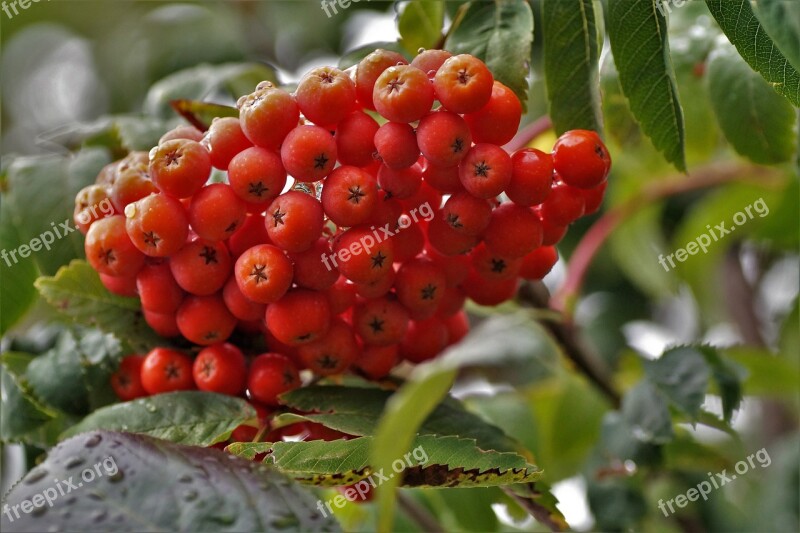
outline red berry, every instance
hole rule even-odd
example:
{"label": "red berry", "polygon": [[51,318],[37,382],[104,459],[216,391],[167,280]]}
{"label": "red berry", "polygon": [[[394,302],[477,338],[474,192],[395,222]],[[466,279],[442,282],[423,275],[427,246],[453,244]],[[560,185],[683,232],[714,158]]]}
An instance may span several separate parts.
{"label": "red berry", "polygon": [[388,228],[378,228],[362,226],[356,226],[344,232],[334,240],[333,249],[334,255],[329,258],[330,263],[343,275],[353,282],[368,283],[380,279],[391,269],[394,258],[394,253],[392,244],[385,232],[394,232]]}
{"label": "red berry", "polygon": [[186,139],[198,142],[202,140],[204,135],[202,131],[191,125],[180,125],[167,132],[159,139],[158,144],[161,144],[167,141],[177,139]]}
{"label": "red berry", "polygon": [[218,241],[226,239],[232,235],[242,224],[247,213],[245,202],[238,197],[229,185],[221,183],[215,183],[204,187],[192,197],[188,211],[189,221],[192,228],[199,237],[211,241]]}
{"label": "red berry", "polygon": [[170,268],[175,280],[182,289],[194,295],[210,295],[222,289],[232,270],[233,262],[227,249],[223,242],[214,242],[197,239],[187,244],[183,248],[170,258]]}
{"label": "red berry", "polygon": [[448,167],[440,167],[427,163],[423,172],[423,177],[426,183],[435,189],[443,193],[450,194],[465,190],[460,180],[458,166]]}
{"label": "red berry", "polygon": [[368,378],[374,380],[380,379],[388,375],[397,362],[399,357],[399,348],[397,344],[385,346],[379,346],[365,345],[353,365]]}
{"label": "red berry", "polygon": [[525,279],[534,280],[539,280],[544,278],[551,270],[558,260],[558,253],[554,246],[541,246],[526,255],[523,259],[519,275]]}
{"label": "red berry", "polygon": [[300,109],[307,119],[316,124],[323,126],[331,126],[340,122],[355,106],[356,98],[356,91],[354,82],[342,71],[334,67],[323,66],[313,69],[304,76],[299,83],[295,93],[295,97]]}
{"label": "red berry", "polygon": [[211,162],[209,153],[202,145],[194,141],[183,139],[176,139],[164,143],[153,149],[150,153],[149,173],[153,182],[163,193],[176,198],[188,198],[197,192],[208,180],[211,170]]}
{"label": "red berry", "polygon": [[111,385],[118,398],[123,401],[128,401],[147,396],[147,392],[142,385],[141,372],[145,357],[140,355],[130,355],[123,358],[117,371],[111,377]]}
{"label": "red berry", "polygon": [[472,251],[470,255],[473,267],[478,274],[487,279],[494,280],[515,278],[520,271],[523,260],[522,258],[514,258],[493,253],[482,243]]}
{"label": "red berry", "polygon": [[417,138],[414,130],[408,123],[387,122],[378,129],[374,136],[374,145],[383,163],[390,168],[397,169],[407,168],[417,162],[420,152],[417,142]]}
{"label": "red berry", "polygon": [[243,393],[246,387],[247,375],[246,362],[243,354],[237,347],[228,343],[220,343],[202,349],[198,354],[193,365],[193,377],[198,389],[208,391],[237,396]]}
{"label": "red berry", "polygon": [[287,172],[298,181],[305,182],[312,182],[320,180],[329,174],[333,169],[337,159],[337,150],[336,141],[331,133],[319,126],[303,125],[295,128],[287,136],[281,148],[281,159]]}
{"label": "red berry", "polygon": [[257,245],[243,252],[235,263],[234,272],[239,289],[248,298],[256,303],[268,304],[278,301],[287,291],[291,286],[293,275],[293,268],[292,263],[280,249],[271,245]]}
{"label": "red berry", "polygon": [[446,347],[448,340],[448,331],[444,321],[435,317],[426,320],[418,321],[412,320],[409,325],[408,329],[400,346],[400,353],[406,359],[414,363],[420,363],[434,358]]}
{"label": "red berry", "polygon": [[162,194],[152,194],[130,205],[125,209],[126,221],[126,230],[133,244],[146,255],[153,257],[166,257],[174,254],[184,246],[189,232],[189,224],[186,212],[180,201]]}
{"label": "red berry", "polygon": [[471,236],[480,236],[489,224],[492,214],[492,205],[485,199],[477,198],[466,192],[460,192],[451,196],[445,204],[441,212],[444,219],[453,230],[461,234]]}
{"label": "red berry", "polygon": [[600,185],[607,177],[611,164],[610,156],[605,146],[596,132],[585,130],[572,130],[563,134],[557,141],[553,149],[553,162],[556,170],[565,184],[582,189],[589,189]]}
{"label": "red berry", "polygon": [[395,286],[399,300],[410,312],[413,319],[424,319],[433,315],[444,297],[446,282],[444,273],[429,259],[425,257],[419,257],[403,264],[397,274]]}
{"label": "red berry", "polygon": [[476,57],[466,54],[462,54],[451,57],[444,62],[435,75],[433,83],[437,98],[447,110],[459,114],[476,112],[488,103],[492,93],[493,77],[491,73],[484,63]]}
{"label": "red berry", "polygon": [[417,129],[417,142],[421,152],[431,164],[442,167],[450,167],[458,165],[467,153],[472,145],[472,136],[465,120],[455,113],[444,111],[437,111],[422,118]]}
{"label": "red berry", "polygon": [[401,341],[408,326],[409,318],[409,311],[397,301],[388,297],[383,297],[362,302],[355,307],[353,315],[353,326],[356,332],[365,343],[377,346],[383,346],[397,343]]}
{"label": "red berry", "polygon": [[279,148],[288,134],[296,127],[299,121],[299,108],[294,98],[287,92],[275,87],[269,82],[261,82],[253,93],[239,99],[237,104],[240,110],[240,121],[243,132],[254,145],[275,150]]}
{"label": "red berry", "polygon": [[311,248],[303,252],[288,254],[294,265],[294,282],[297,286],[309,289],[322,291],[328,289],[336,282],[339,277],[339,272],[335,269],[326,267],[322,257],[330,257],[331,253],[331,249],[327,239],[321,237],[313,244]]}
{"label": "red berry", "polygon": [[464,255],[457,255],[447,256],[440,253],[430,246],[426,251],[426,255],[434,262],[445,275],[447,287],[456,287],[464,281],[470,268],[470,261],[468,257]]}
{"label": "red berry", "polygon": [[117,295],[127,297],[133,297],[137,296],[136,277],[134,276],[121,277],[111,276],[101,273],[99,273],[100,280],[105,288],[110,292]]}
{"label": "red berry", "polygon": [[321,235],[324,222],[324,214],[322,204],[312,196],[299,191],[288,191],[275,199],[267,209],[265,224],[270,240],[277,246],[288,252],[301,252],[310,248]]}
{"label": "red berry", "polygon": [[512,160],[513,168],[510,182],[504,191],[512,201],[519,205],[528,206],[538,205],[545,201],[549,194],[553,181],[553,164],[551,155],[532,148],[525,148],[513,153]]}
{"label": "red berry", "polygon": [[158,189],[149,177],[148,168],[132,167],[123,171],[119,171],[113,183],[110,188],[110,197],[116,211],[123,212],[127,205],[147,196],[158,192]]}
{"label": "red berry", "polygon": [[147,354],[141,368],[141,384],[149,395],[180,390],[189,390],[194,388],[192,377],[192,360],[184,354],[174,350],[163,348],[156,348]]}
{"label": "red berry", "polygon": [[204,138],[203,143],[209,151],[212,166],[222,170],[227,170],[230,163],[234,156],[253,145],[242,130],[239,119],[234,117],[216,117],[213,120]]}
{"label": "red berry", "polygon": [[581,189],[581,194],[584,199],[585,205],[584,216],[596,213],[601,207],[608,181],[604,181],[599,185],[590,189]]}
{"label": "red berry", "polygon": [[75,199],[75,206],[73,214],[73,220],[79,231],[85,235],[91,225],[96,221],[106,216],[116,214],[116,209],[110,199],[108,189],[104,186],[95,184],[85,187],[78,192]]}
{"label": "red berry", "polygon": [[286,293],[281,299],[267,307],[266,314],[266,325],[270,332],[281,342],[291,346],[312,342],[324,336],[329,327],[331,319],[330,305],[324,293],[303,289],[295,289]]}
{"label": "red berry", "polygon": [[378,172],[378,184],[387,194],[393,198],[401,199],[408,198],[415,194],[420,188],[422,181],[422,170],[421,165],[417,163],[407,168],[397,169],[392,169],[383,163]]}
{"label": "red berry", "polygon": [[404,214],[398,221],[398,230],[391,239],[394,252],[394,260],[398,263],[402,263],[415,257],[422,252],[425,244],[425,236],[422,227],[422,221],[414,223],[410,216]]}
{"label": "red berry", "polygon": [[229,337],[236,325],[236,319],[227,309],[221,295],[216,294],[209,296],[187,296],[182,303],[177,312],[176,319],[178,327],[182,335],[192,343],[205,346],[225,341]]}
{"label": "red berry", "polygon": [[445,50],[435,49],[421,51],[412,61],[411,65],[425,72],[429,79],[433,80],[439,69],[446,60],[453,56],[451,53]]}
{"label": "red berry", "polygon": [[356,292],[361,298],[372,299],[381,297],[387,294],[392,288],[396,278],[396,273],[393,265],[389,270],[378,279],[363,283],[355,283]]}
{"label": "red berry", "polygon": [[166,314],[175,312],[184,298],[185,294],[173,277],[169,264],[165,262],[154,264],[146,264],[137,275],[136,284],[143,309],[157,313]]}
{"label": "red berry", "polygon": [[510,156],[501,148],[495,145],[483,143],[474,145],[461,162],[459,166],[459,175],[461,183],[470,194],[479,198],[491,198],[500,194],[510,182],[512,173],[512,164]]}
{"label": "red berry", "polygon": [[247,387],[252,398],[267,405],[276,406],[280,403],[278,399],[279,395],[299,387],[301,383],[298,370],[295,364],[284,355],[276,353],[264,353],[255,358],[251,364],[247,382]]}
{"label": "red berry", "polygon": [[518,282],[517,278],[490,280],[480,275],[472,269],[461,286],[466,296],[479,305],[488,306],[496,306],[503,302],[512,298],[516,292]]}
{"label": "red berry", "polygon": [[540,245],[542,240],[542,229],[538,216],[530,208],[510,203],[503,203],[493,211],[489,225],[484,234],[484,241],[488,249],[494,254],[511,258],[522,257]]}
{"label": "red berry", "polygon": [[352,307],[356,302],[356,290],[355,285],[348,281],[344,276],[340,276],[334,284],[326,291],[326,295],[329,301],[332,315],[340,315]]}
{"label": "red berry", "polygon": [[462,290],[453,286],[447,286],[445,290],[444,296],[439,306],[436,311],[436,316],[443,318],[449,317],[462,310],[465,303],[466,297]]}
{"label": "red berry", "polygon": [[567,231],[567,226],[558,225],[553,223],[544,217],[540,209],[538,208],[534,208],[538,215],[542,226],[542,246],[551,246],[556,244],[563,238]]}
{"label": "red berry", "polygon": [[246,250],[254,246],[262,244],[270,244],[271,242],[268,235],[264,216],[259,214],[249,214],[245,218],[241,225],[227,241],[228,247],[232,256],[237,258]]}
{"label": "red berry", "polygon": [[340,166],[333,171],[325,181],[321,196],[322,206],[329,219],[339,227],[349,227],[368,222],[378,204],[378,196],[377,183],[368,173],[355,166]]}
{"label": "red berry", "polygon": [[522,111],[521,103],[515,93],[500,82],[495,80],[488,103],[477,111],[463,116],[476,143],[490,143],[502,146],[512,140],[519,127]]}
{"label": "red berry", "polygon": [[338,158],[341,164],[363,167],[373,162],[376,148],[374,139],[379,128],[378,124],[372,117],[361,111],[355,111],[344,117],[338,124],[335,136]]}
{"label": "red berry", "polygon": [[299,357],[308,368],[320,375],[330,375],[343,373],[357,358],[359,353],[359,347],[352,329],[341,319],[336,318],[330,322],[330,327],[324,336],[309,343],[301,345],[298,350]]}
{"label": "red berry", "polygon": [[135,276],[145,263],[145,256],[131,241],[125,228],[125,217],[117,215],[95,221],[88,230],[85,241],[85,253],[88,261],[97,272],[111,276],[124,277]]}
{"label": "red berry", "polygon": [[157,313],[143,309],[142,311],[146,322],[159,336],[167,338],[176,337],[180,335],[180,331],[178,327],[175,313]]}
{"label": "red berry", "polygon": [[567,226],[579,218],[584,214],[585,206],[584,198],[580,190],[566,184],[560,183],[553,186],[550,193],[545,201],[541,206],[541,216],[552,223],[561,226]]}
{"label": "red berry", "polygon": [[479,237],[462,234],[453,229],[451,225],[447,223],[441,211],[428,223],[428,241],[431,247],[439,253],[446,256],[452,256],[464,254],[473,248],[479,241]]}
{"label": "red berry", "polygon": [[466,313],[463,310],[445,320],[445,324],[447,328],[449,337],[448,342],[448,346],[456,343],[466,336],[470,329],[469,320]]}
{"label": "red berry", "polygon": [[253,301],[246,296],[240,290],[235,276],[231,276],[227,281],[222,292],[224,302],[227,308],[235,317],[241,321],[259,321],[263,319],[265,310],[265,304],[258,303]]}
{"label": "red berry", "polygon": [[434,91],[431,83],[424,72],[409,65],[390,66],[378,77],[373,90],[373,102],[377,111],[386,119],[393,122],[403,122],[407,123],[419,120],[429,112],[434,100]]}
{"label": "red berry", "polygon": [[246,149],[235,156],[231,161],[228,168],[229,185],[239,198],[250,204],[260,206],[262,211],[266,204],[280,194],[286,183],[287,173],[283,166],[280,156],[274,151],[258,147],[252,147]]}
{"label": "red berry", "polygon": [[356,69],[356,90],[359,103],[366,109],[375,110],[373,99],[373,93],[376,82],[380,75],[389,67],[404,64],[408,64],[408,62],[403,56],[396,52],[382,49],[377,49],[359,62]]}

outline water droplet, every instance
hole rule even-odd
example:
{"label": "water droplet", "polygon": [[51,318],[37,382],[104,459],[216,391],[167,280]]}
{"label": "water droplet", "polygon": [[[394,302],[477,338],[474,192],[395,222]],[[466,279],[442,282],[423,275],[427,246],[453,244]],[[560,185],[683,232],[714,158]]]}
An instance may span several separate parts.
{"label": "water droplet", "polygon": [[117,469],[117,472],[116,472],[112,475],[108,477],[109,481],[113,483],[121,481],[124,477],[124,473],[121,469]]}
{"label": "water droplet", "polygon": [[143,405],[148,412],[153,413],[157,411],[157,407],[152,403],[150,402],[148,402]]}
{"label": "water droplet", "polygon": [[47,532],[50,533],[55,533],[59,531],[60,531],[60,525],[52,525],[48,527]]}
{"label": "water droplet", "polygon": [[186,490],[183,495],[183,499],[188,502],[195,500],[198,496],[198,492],[194,490]]}
{"label": "water droplet", "polygon": [[40,467],[34,467],[29,473],[25,481],[26,484],[32,484],[38,481],[47,475],[47,471]]}
{"label": "water droplet", "polygon": [[192,477],[188,474],[182,474],[178,479],[179,482],[185,483],[189,483],[192,481]]}
{"label": "water droplet", "polygon": [[99,492],[95,491],[91,491],[87,493],[87,494],[89,498],[95,500],[100,501],[105,499],[105,495]]}
{"label": "water droplet", "polygon": [[124,431],[128,431],[128,425],[124,424],[121,426],[121,430]]}
{"label": "water droplet", "polygon": [[84,444],[86,448],[92,448],[96,446],[101,442],[102,438],[100,434],[94,434],[89,437],[86,440]]}
{"label": "water droplet", "polygon": [[105,519],[107,515],[107,511],[103,509],[99,509],[101,510],[94,511],[91,516],[92,521],[96,522],[100,522],[104,520]]}
{"label": "water droplet", "polygon": [[64,463],[65,468],[69,469],[74,468],[81,465],[85,462],[85,459],[75,456],[71,456],[66,459]]}

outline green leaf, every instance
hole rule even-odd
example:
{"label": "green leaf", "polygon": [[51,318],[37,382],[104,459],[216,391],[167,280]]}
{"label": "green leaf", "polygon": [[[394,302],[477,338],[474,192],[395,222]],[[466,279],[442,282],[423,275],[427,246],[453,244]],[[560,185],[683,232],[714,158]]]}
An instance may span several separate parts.
{"label": "green leaf", "polygon": [[[177,445],[145,436],[101,431],[71,438],[50,451],[46,460],[32,470],[10,491],[5,500],[11,510],[2,515],[2,531],[45,531],[57,524],[59,529],[70,531],[114,530],[121,531],[337,531],[338,526],[332,517],[323,517],[315,506],[314,497],[279,473],[262,465],[229,456],[219,450]],[[37,508],[27,513],[12,510],[26,507],[26,503]],[[71,480],[73,487],[63,481],[54,480]]]}
{"label": "green leaf", "polygon": [[709,56],[708,79],[713,108],[724,135],[738,153],[759,164],[774,164],[789,161],[794,154],[796,137],[795,128],[795,110],[787,100],[775,92],[761,76],[750,68],[731,45],[723,43]]}
{"label": "green leaf", "polygon": [[116,397],[110,386],[109,380],[121,357],[121,347],[116,339],[97,330],[85,332],[79,341],[69,330],[60,335],[55,347],[35,359],[28,367],[26,376],[34,392],[47,403],[66,413],[77,415],[84,415],[89,411],[116,401]]}
{"label": "green leaf", "polygon": [[139,299],[123,297],[112,294],[103,286],[98,275],[86,261],[76,260],[61,268],[55,276],[39,278],[34,285],[48,303],[77,323],[87,326],[95,327],[112,334],[129,345],[135,351],[144,352],[156,345],[163,345],[164,341],[149,328],[141,316]]}
{"label": "green leaf", "polygon": [[[722,401],[723,420],[730,424],[733,413],[739,406],[742,400],[743,390],[743,382],[747,376],[746,369],[729,358],[721,354],[716,348],[704,345],[697,348],[711,368],[713,377],[717,387],[719,395]],[[795,382],[795,388],[800,384],[800,379]]]}
{"label": "green leaf", "polygon": [[11,210],[7,203],[7,198],[5,194],[0,197],[0,249],[3,255],[0,265],[0,292],[3,296],[0,300],[0,335],[4,335],[22,317],[35,301],[37,296],[33,283],[38,275],[38,270],[32,256],[25,258],[17,258],[17,262],[13,262],[6,254],[10,250],[15,250],[22,242],[17,229],[11,219]]}
{"label": "green leaf", "polygon": [[170,103],[174,100],[214,100],[219,104],[234,103],[241,96],[252,92],[260,81],[270,81],[277,84],[278,80],[273,69],[264,65],[253,63],[228,63],[219,65],[200,65],[176,72],[153,84],[148,93],[143,107],[147,114],[162,118],[170,118],[173,114]]}
{"label": "green leaf", "polygon": [[602,130],[598,71],[599,53],[598,36],[593,0],[543,0],[544,65],[551,119],[557,134],[573,129]]}
{"label": "green leaf", "polygon": [[754,6],[756,15],[764,28],[783,54],[796,70],[800,72],[800,3],[795,1],[779,0],[759,0]]}
{"label": "green leaf", "polygon": [[0,384],[2,388],[2,402],[0,402],[0,442],[17,442],[26,434],[35,430],[56,416],[56,412],[41,401],[30,388],[24,376],[27,367],[34,358],[30,355],[12,352],[6,352],[0,356]]}
{"label": "green leaf", "polygon": [[709,9],[723,31],[745,61],[756,71],[779,93],[786,97],[794,106],[800,106],[800,72],[790,64],[761,25],[754,13],[749,0],[706,0]]}
{"label": "green leaf", "polygon": [[696,417],[704,400],[711,372],[703,356],[699,351],[689,347],[678,347],[666,351],[656,360],[646,361],[644,366],[647,378],[655,386],[678,408],[692,417]]}
{"label": "green leaf", "polygon": [[638,384],[624,396],[622,404],[622,413],[624,420],[632,429],[635,437],[644,442],[660,444],[670,441],[674,435],[672,423],[665,396],[650,381],[644,380]]}
{"label": "green leaf", "polygon": [[[406,382],[390,399],[376,431],[373,461],[376,468],[389,468],[394,460],[408,451],[419,428],[438,403],[444,398],[451,386],[459,369],[488,369],[498,377],[509,378],[516,383],[539,376],[542,369],[553,368],[557,359],[558,349],[542,327],[532,321],[524,314],[491,317],[475,329],[459,343],[448,349],[436,359],[416,366]],[[387,530],[391,526],[395,502],[393,498],[395,481],[391,480],[378,491],[379,505],[379,529]]]}
{"label": "green leaf", "polygon": [[670,57],[666,19],[657,8],[654,1],[630,0],[608,0],[608,33],[621,87],[629,101],[631,110],[644,132],[668,161],[681,171],[686,171],[684,149],[684,132],[683,115],[679,101]]}
{"label": "green leaf", "polygon": [[481,450],[473,440],[451,436],[422,435],[414,439],[411,451],[398,456],[386,467],[371,467],[370,451],[374,444],[374,437],[364,437],[326,441],[321,440],[292,442],[260,443],[233,443],[226,448],[229,452],[251,459],[258,453],[268,453],[263,462],[272,463],[284,473],[303,483],[325,486],[350,485],[371,477],[374,483],[386,483],[389,478],[409,487],[492,486],[532,482],[539,478],[541,470],[516,453]]}
{"label": "green leaf", "polygon": [[235,107],[198,101],[183,99],[170,101],[170,103],[174,110],[191,124],[201,131],[206,131],[210,126],[214,119],[220,117],[239,117],[239,111]]}
{"label": "green leaf", "polygon": [[745,347],[729,347],[722,351],[738,370],[737,375],[742,382],[741,386],[748,395],[775,397],[794,397],[800,388],[800,371],[794,359],[794,354],[775,355],[763,349],[757,349]]}
{"label": "green leaf", "polygon": [[[392,395],[389,391],[373,388],[334,386],[311,386],[297,389],[281,396],[284,405],[305,414],[288,413],[275,418],[274,423],[279,425],[284,421],[292,423],[301,420],[312,421],[351,435],[364,436],[374,436],[381,416]],[[478,416],[466,410],[461,403],[451,398],[448,398],[433,409],[417,430],[419,435],[454,435],[475,440],[481,449],[507,451],[517,449],[517,445],[495,426],[486,422]]]}
{"label": "green leaf", "polygon": [[[74,199],[78,191],[94,181],[101,168],[111,160],[106,149],[93,148],[84,150],[72,156],[53,156],[21,157],[13,160],[8,170],[3,206],[18,232],[19,241],[30,249],[17,252],[17,258],[21,257],[23,252],[31,257],[43,274],[50,275],[72,259],[83,255],[83,238],[75,228],[72,219],[74,208]],[[44,240],[53,242],[45,246]],[[34,246],[40,249],[34,251]]]}
{"label": "green leaf", "polygon": [[99,409],[65,432],[62,437],[66,438],[84,432],[98,429],[141,433],[177,443],[198,446],[208,446],[227,439],[235,427],[257,416],[254,410],[245,400],[227,395],[198,391],[180,391],[161,394],[117,404]]}
{"label": "green leaf", "polygon": [[413,1],[406,3],[398,21],[398,28],[401,38],[401,43],[410,54],[415,55],[421,47],[425,49],[434,47],[441,38],[441,32],[444,19],[444,2],[440,0],[426,0],[424,1]]}
{"label": "green leaf", "polygon": [[493,2],[470,2],[459,23],[450,33],[444,47],[454,54],[471,54],[483,60],[497,79],[516,93],[524,107],[527,101],[529,65],[531,46],[533,39],[533,16],[528,2],[521,0],[497,0]]}

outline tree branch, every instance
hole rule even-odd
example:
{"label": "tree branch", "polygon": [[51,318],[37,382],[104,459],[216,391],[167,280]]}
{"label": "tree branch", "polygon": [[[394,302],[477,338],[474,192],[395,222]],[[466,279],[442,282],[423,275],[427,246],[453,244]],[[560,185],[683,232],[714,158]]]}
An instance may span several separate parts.
{"label": "tree branch", "polygon": [[552,128],[552,123],[550,117],[545,115],[539,118],[518,131],[514,138],[502,147],[508,152],[512,153],[528,145],[535,138]]}
{"label": "tree branch", "polygon": [[444,533],[445,529],[441,525],[431,513],[416,501],[412,498],[400,491],[396,491],[397,499],[400,508],[415,522],[419,525],[422,531],[433,533]]}

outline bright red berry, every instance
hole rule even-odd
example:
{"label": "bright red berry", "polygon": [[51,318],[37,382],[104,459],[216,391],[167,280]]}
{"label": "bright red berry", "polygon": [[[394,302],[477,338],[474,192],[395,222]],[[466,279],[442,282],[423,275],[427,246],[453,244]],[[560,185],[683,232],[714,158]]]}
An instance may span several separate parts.
{"label": "bright red berry", "polygon": [[479,198],[493,198],[500,194],[507,186],[511,179],[512,171],[512,164],[510,156],[501,148],[493,144],[481,143],[472,147],[459,165],[459,175],[461,183],[468,192]]}
{"label": "bright red berry", "polygon": [[247,382],[247,387],[251,397],[256,400],[275,407],[280,404],[278,399],[279,395],[299,387],[301,383],[297,367],[289,358],[284,355],[276,353],[264,353],[255,358],[251,364]]}
{"label": "bright red berry", "polygon": [[333,169],[337,159],[337,150],[336,141],[331,133],[319,126],[303,125],[295,128],[287,136],[281,148],[281,159],[287,172],[298,181],[305,182],[312,182],[320,180],[329,174]]}
{"label": "bright red berry", "polygon": [[329,327],[331,319],[330,305],[324,293],[303,289],[295,289],[286,293],[281,299],[267,307],[266,314],[266,325],[270,332],[280,341],[291,346],[309,343],[318,339],[325,335]]}
{"label": "bright red berry", "polygon": [[409,361],[415,363],[420,363],[434,358],[447,346],[448,338],[448,330],[443,320],[435,317],[425,320],[417,321],[413,319],[410,323],[408,329],[400,346],[400,352],[403,357]]}
{"label": "bright red berry", "polygon": [[208,391],[237,396],[244,392],[247,380],[247,371],[245,358],[241,351],[233,345],[228,343],[221,343],[208,346],[200,351],[194,361],[193,368],[193,377],[198,389]]}
{"label": "bright red berry", "polygon": [[329,219],[339,227],[350,227],[367,222],[372,217],[373,211],[378,207],[378,190],[376,181],[366,172],[358,167],[350,166],[340,166],[333,171],[325,181],[321,196],[322,206]]}
{"label": "bright red berry", "polygon": [[222,170],[227,170],[230,162],[235,155],[252,146],[252,144],[242,130],[239,119],[235,117],[217,117],[213,119],[208,131],[206,133],[203,142],[209,152],[212,166]]}
{"label": "bright red berry", "polygon": [[408,123],[386,122],[377,131],[374,136],[374,145],[383,163],[390,168],[395,169],[407,168],[417,162],[420,154],[420,150],[417,144],[417,137],[413,128]]}
{"label": "bright red berry", "polygon": [[549,194],[553,181],[553,164],[551,155],[532,148],[525,148],[513,153],[512,160],[513,167],[511,179],[505,191],[508,196],[514,203],[525,206],[531,206],[540,204],[545,201]]}
{"label": "bright red berry", "polygon": [[338,124],[335,136],[338,158],[341,164],[363,167],[368,165],[374,161],[374,155],[376,151],[375,138],[379,125],[372,117],[361,111],[354,111],[343,118]]}
{"label": "bright red berry", "polygon": [[597,133],[592,131],[584,130],[572,130],[563,134],[557,141],[553,149],[553,162],[556,170],[565,184],[582,189],[589,189],[600,185],[606,178],[610,169],[611,161],[608,151]]}
{"label": "bright red berry", "polygon": [[502,146],[512,140],[519,127],[522,111],[521,103],[515,93],[500,82],[495,80],[493,86],[490,99],[487,104],[474,113],[465,114],[464,118],[472,134],[475,143],[490,143]]}
{"label": "bright red berry", "polygon": [[441,302],[444,295],[446,281],[444,273],[429,259],[425,257],[419,257],[405,263],[399,268],[395,283],[398,299],[410,312],[413,319],[423,319],[432,316]]}
{"label": "bright red berry", "polygon": [[265,225],[271,242],[277,246],[288,252],[301,252],[310,248],[321,235],[324,222],[324,213],[322,205],[317,199],[312,196],[299,191],[289,191],[276,198],[268,207],[265,218]]}
{"label": "bright red berry", "polygon": [[130,205],[125,209],[126,223],[126,230],[133,244],[146,255],[153,257],[166,257],[174,254],[184,246],[189,232],[189,224],[186,212],[180,201],[163,194],[152,194]]}
{"label": "bright red berry", "polygon": [[192,377],[192,360],[184,354],[174,350],[163,348],[156,348],[147,354],[141,368],[141,384],[149,395],[180,390],[189,390],[194,388],[194,383]]}
{"label": "bright red berry", "polygon": [[293,268],[292,263],[280,249],[272,245],[257,245],[243,252],[235,263],[234,272],[239,289],[248,298],[256,303],[268,304],[278,301],[287,291],[291,285],[293,276]]}
{"label": "bright red berry", "polygon": [[232,270],[233,262],[227,249],[223,242],[215,242],[197,239],[186,244],[183,248],[170,258],[170,268],[175,280],[182,289],[194,295],[210,295],[222,289]]}
{"label": "bright red berry", "polygon": [[541,246],[526,255],[523,259],[519,275],[525,279],[534,280],[539,280],[545,277],[552,269],[558,259],[558,253],[554,246]]}
{"label": "bright red berry", "polygon": [[111,377],[111,385],[118,398],[123,401],[127,401],[146,396],[148,394],[142,384],[141,374],[141,370],[144,363],[145,357],[141,355],[130,355],[123,358],[117,371]]}
{"label": "bright red berry", "polygon": [[276,88],[269,82],[261,82],[253,93],[243,97],[237,102],[240,112],[240,122],[243,132],[254,145],[275,150],[279,148],[288,134],[298,125],[300,113],[299,108],[294,98],[286,91]]}
{"label": "bright red berry", "polygon": [[323,126],[332,126],[339,123],[354,107],[356,102],[356,91],[355,84],[346,73],[335,67],[323,66],[311,70],[301,79],[295,92],[295,97],[301,111],[307,119],[316,124]]}
{"label": "bright red berry", "polygon": [[449,226],[459,233],[471,236],[480,236],[489,224],[492,213],[492,206],[489,201],[472,196],[469,192],[461,192],[453,195],[448,199],[441,211],[442,215]]}
{"label": "bright red berry", "polygon": [[366,301],[357,305],[354,310],[353,317],[353,329],[365,343],[377,346],[384,346],[400,342],[404,336],[410,318],[408,310],[400,303],[394,299],[387,297],[383,297]]}
{"label": "bright red berry", "polygon": [[246,149],[235,156],[231,161],[228,167],[228,174],[230,186],[237,196],[246,202],[260,207],[261,212],[269,202],[280,194],[286,184],[287,174],[280,157],[275,151],[259,147],[252,147]]}
{"label": "bright red berry", "polygon": [[439,69],[446,60],[453,56],[451,53],[445,50],[437,49],[423,50],[412,60],[411,65],[425,72],[429,79],[433,80]]}
{"label": "bright red berry", "polygon": [[239,198],[229,185],[221,183],[215,183],[204,187],[193,196],[188,211],[189,222],[192,228],[199,237],[211,241],[220,241],[228,238],[240,227],[247,213],[245,202]]}
{"label": "bright red berry", "polygon": [[540,245],[542,241],[542,229],[538,216],[530,208],[510,203],[504,203],[493,210],[490,222],[484,234],[484,241],[488,249],[494,254],[510,258],[522,257]]}
{"label": "bright red berry", "polygon": [[163,314],[174,313],[177,309],[185,296],[185,292],[175,281],[168,263],[146,264],[136,276],[136,283],[142,306],[145,310]]}
{"label": "bright red berry", "polygon": [[395,122],[407,123],[419,120],[429,112],[434,100],[434,91],[431,83],[424,72],[409,65],[390,66],[378,77],[373,90],[373,102],[377,111],[388,120]]}
{"label": "bright red berry", "polygon": [[201,144],[194,141],[183,139],[176,139],[164,143],[153,149],[150,153],[149,173],[153,182],[163,193],[176,198],[188,198],[197,192],[208,180],[211,170],[211,161],[209,153]]}
{"label": "bright red berry", "polygon": [[376,82],[380,75],[388,68],[392,66],[408,64],[408,61],[400,54],[396,52],[382,49],[377,49],[360,61],[356,69],[356,90],[359,103],[366,109],[375,110],[373,99],[373,93]]}
{"label": "bright red berry", "polygon": [[97,221],[92,224],[87,233],[84,245],[87,260],[96,271],[110,276],[125,277],[135,276],[145,263],[145,256],[132,242],[125,228],[125,216],[115,215]]}
{"label": "bright red berry", "polygon": [[325,335],[309,343],[301,345],[298,350],[299,357],[306,366],[317,374],[322,375],[331,375],[343,373],[358,357],[359,347],[351,327],[338,317],[331,321],[329,329]]}
{"label": "bright red berry", "polygon": [[448,111],[461,114],[476,112],[487,104],[492,94],[493,78],[492,74],[483,62],[477,58],[468,54],[460,54],[447,59],[438,70],[434,78],[433,83],[437,98]]}
{"label": "bright red berry", "polygon": [[220,294],[208,296],[198,296],[190,295],[185,298],[177,312],[176,319],[179,330],[185,338],[195,344],[206,346],[225,341],[229,337],[236,325],[236,319],[228,310]]}
{"label": "bright red berry", "polygon": [[416,131],[419,148],[421,152],[432,165],[443,167],[451,167],[459,164],[471,147],[473,139],[468,126],[464,119],[455,113],[444,111],[437,111],[422,118]]}

